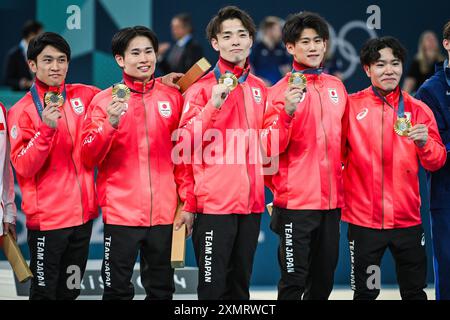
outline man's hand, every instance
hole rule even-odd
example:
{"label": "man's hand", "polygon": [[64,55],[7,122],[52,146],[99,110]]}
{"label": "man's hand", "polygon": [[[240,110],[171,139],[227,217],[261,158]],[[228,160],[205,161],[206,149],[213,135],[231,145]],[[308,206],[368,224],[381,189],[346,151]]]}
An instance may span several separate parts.
{"label": "man's hand", "polygon": [[57,120],[62,117],[60,106],[59,107],[58,103],[51,103],[45,107],[42,113],[42,118],[43,122],[47,124],[50,127],[54,129],[57,127]]}
{"label": "man's hand", "polygon": [[16,232],[16,228],[15,224],[5,222],[4,224],[3,222],[3,231],[4,235],[10,233],[15,240],[17,240]]}
{"label": "man's hand", "polygon": [[175,226],[175,230],[179,230],[182,225],[185,224],[186,226],[187,233],[186,234],[186,238],[188,238],[192,233],[194,218],[194,214],[189,212],[183,211],[180,214],[175,217],[174,226]]}
{"label": "man's hand", "polygon": [[302,88],[297,86],[292,85],[290,86],[289,86],[285,93],[285,111],[291,116],[293,115],[297,108],[298,104],[304,96],[306,88]]}
{"label": "man's hand", "polygon": [[418,147],[423,147],[426,143],[428,139],[428,128],[426,125],[422,124],[417,124],[411,128],[408,133],[408,137],[411,141],[412,139]]}
{"label": "man's hand", "polygon": [[113,127],[117,129],[120,121],[120,118],[124,111],[126,111],[127,107],[125,101],[125,99],[119,98],[114,98],[107,107],[106,109],[108,117],[108,120]]}
{"label": "man's hand", "polygon": [[212,87],[212,91],[211,102],[215,108],[220,109],[220,108],[226,99],[229,93],[230,93],[230,89],[227,85],[223,84],[217,84]]}
{"label": "man's hand", "polygon": [[182,73],[177,73],[173,72],[161,77],[161,82],[167,86],[175,88],[179,90],[181,88],[175,83],[178,82],[181,77],[185,75]]}

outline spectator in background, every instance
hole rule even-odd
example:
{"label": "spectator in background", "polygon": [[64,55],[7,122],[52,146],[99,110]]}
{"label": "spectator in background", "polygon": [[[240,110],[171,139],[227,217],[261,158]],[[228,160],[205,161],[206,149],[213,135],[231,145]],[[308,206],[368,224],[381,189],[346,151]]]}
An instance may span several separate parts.
{"label": "spectator in background", "polygon": [[409,93],[415,93],[420,86],[430,77],[434,74],[434,67],[435,63],[443,61],[444,59],[440,51],[438,40],[436,34],[431,31],[424,31],[419,38],[418,50],[417,54],[409,67],[408,73],[403,85],[403,89]]}
{"label": "spectator in background", "polygon": [[250,56],[250,61],[254,74],[263,79],[267,86],[271,86],[280,80],[287,72],[291,71],[291,57],[288,55],[282,42],[282,21],[280,18],[273,16],[268,16],[261,22],[259,31],[260,33],[261,39],[257,41]]}
{"label": "spectator in background", "polygon": [[184,73],[194,64],[203,57],[203,50],[197,41],[193,39],[193,29],[191,17],[188,13],[181,13],[174,17],[171,22],[172,35],[176,43],[171,47],[169,43],[161,43],[159,50],[158,65],[160,70],[163,74],[167,74],[171,72],[179,72]]}
{"label": "spectator in background", "polygon": [[22,39],[19,45],[14,47],[9,51],[5,60],[4,71],[5,69],[4,79],[4,83],[14,90],[21,91],[21,90],[25,91],[31,88],[33,81],[33,75],[28,66],[27,57],[27,51],[29,42],[36,36],[43,32],[43,25],[37,21],[31,20],[26,22],[22,29]]}
{"label": "spectator in background", "polygon": [[323,64],[323,72],[334,76],[338,78],[342,81],[344,80],[343,76],[342,65],[342,61],[337,59],[335,53],[336,52],[332,50],[332,42],[331,44],[332,39],[330,38],[328,41],[327,51],[326,51]]}

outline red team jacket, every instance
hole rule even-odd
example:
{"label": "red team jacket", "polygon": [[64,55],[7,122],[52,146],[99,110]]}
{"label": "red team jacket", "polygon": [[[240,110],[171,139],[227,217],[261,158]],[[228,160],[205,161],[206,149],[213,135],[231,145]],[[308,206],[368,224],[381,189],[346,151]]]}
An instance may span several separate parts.
{"label": "red team jacket", "polygon": [[[307,90],[292,117],[285,112],[285,91],[287,90],[290,72],[276,84],[270,88],[268,98],[268,106],[264,119],[264,125],[263,144],[271,157],[279,156],[279,170],[275,175],[266,177],[267,186],[274,192],[274,205],[283,208],[295,210],[328,210],[343,207],[343,195],[341,153],[341,125],[347,101],[347,93],[343,84],[338,78],[327,74],[305,74],[307,81]],[[280,139],[272,141],[275,129]],[[273,142],[278,142],[278,148],[274,148]]]}
{"label": "red team jacket", "polygon": [[[112,99],[112,87],[99,93],[92,101],[83,132],[82,159],[84,163],[91,168],[98,165],[97,187],[99,202],[102,209],[103,220],[107,224],[131,226],[149,226],[173,224],[178,198],[176,185],[181,185],[183,180],[182,166],[174,166],[171,157],[173,145],[171,138],[172,132],[178,127],[182,104],[182,96],[177,90],[166,86],[157,81],[152,80],[143,87],[143,83],[136,81],[124,74],[124,82],[132,91],[127,110],[122,116],[117,129],[113,128],[107,118],[106,108]],[[181,200],[184,201],[184,195],[179,191]]]}
{"label": "red team jacket", "polygon": [[[187,191],[188,199],[183,210],[209,214],[247,214],[264,212],[264,182],[259,145],[259,131],[262,127],[266,98],[266,89],[263,82],[258,78],[251,74],[231,92],[219,110],[214,107],[210,102],[212,87],[218,83],[212,70],[196,83],[189,88],[185,94],[185,101],[180,125],[182,129],[188,130],[194,143],[200,147],[195,148],[194,153],[200,151],[200,155],[212,154],[214,161],[208,163],[204,158],[188,167],[191,188]],[[219,60],[218,64],[221,74],[228,70],[239,77],[246,71],[224,60]],[[234,133],[241,137],[245,136],[245,132],[249,133],[245,141],[245,149],[238,148],[236,143],[233,149],[230,133]],[[228,161],[226,155],[234,152],[236,161]],[[223,139],[223,144],[220,138],[215,138],[213,143],[209,135],[220,134]],[[239,161],[238,156],[244,157],[245,161]],[[212,153],[208,151],[213,149]]]}
{"label": "red team jacket", "polygon": [[345,131],[347,138],[344,148],[344,158],[345,168],[344,172],[345,206],[342,217],[343,221],[365,227],[379,229],[405,228],[421,224],[420,209],[419,178],[418,180],[419,161],[426,170],[434,171],[442,167],[446,160],[446,149],[442,143],[432,111],[422,102],[403,92],[405,111],[405,115],[411,119],[412,125],[419,124],[427,125],[429,132],[429,137],[424,147],[420,148],[412,141],[395,133],[394,124],[397,119],[397,112],[399,97],[399,88],[385,97],[395,110],[376,96],[371,87],[349,96],[349,106],[346,118]]}
{"label": "red team jacket", "polygon": [[[98,216],[94,187],[94,170],[86,169],[81,162],[81,128],[87,107],[94,95],[100,91],[96,87],[79,84],[65,84],[66,99],[62,109],[62,118],[58,120],[57,128],[53,129],[43,123],[37,111],[30,92],[29,92],[10,109],[8,115],[8,127],[10,131],[11,155],[11,160],[16,170],[18,182],[22,192],[22,209],[26,215],[26,224],[29,229],[40,230],[51,230],[81,225]],[[63,86],[56,88],[50,88],[36,78],[35,84],[42,104],[44,93],[48,91],[62,91]]]}

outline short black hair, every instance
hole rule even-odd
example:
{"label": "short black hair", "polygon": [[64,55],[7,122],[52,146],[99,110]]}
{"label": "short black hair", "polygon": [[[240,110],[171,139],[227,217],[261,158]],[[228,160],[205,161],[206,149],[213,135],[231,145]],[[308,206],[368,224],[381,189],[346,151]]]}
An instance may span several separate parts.
{"label": "short black hair", "polygon": [[256,27],[253,20],[249,14],[243,10],[235,6],[227,6],[219,10],[219,11],[210,21],[207,26],[206,31],[206,35],[208,40],[217,39],[217,35],[221,32],[221,25],[225,20],[236,19],[240,20],[249,33],[250,37],[255,40],[256,31]]}
{"label": "short black hair", "polygon": [[406,60],[407,52],[399,40],[393,37],[387,36],[385,37],[369,39],[364,45],[361,50],[360,55],[360,61],[362,66],[369,66],[374,63],[379,59],[381,55],[379,51],[385,48],[391,48],[394,56],[400,60],[403,65]]}
{"label": "short black hair", "polygon": [[193,32],[193,28],[191,15],[188,13],[181,13],[176,15],[172,18],[178,20],[182,23],[185,28],[189,29],[191,33]]}
{"label": "short black hair", "polygon": [[329,30],[327,22],[324,18],[317,14],[312,12],[304,11],[304,12],[293,14],[288,16],[286,22],[283,27],[282,34],[282,39],[285,44],[290,43],[295,44],[299,39],[304,29],[312,29],[316,31],[319,36],[325,41],[329,39]]}
{"label": "short black hair", "polygon": [[43,26],[40,22],[33,20],[29,20],[23,25],[22,30],[22,37],[25,38],[26,38],[32,34],[36,34],[40,32],[39,31],[43,30]]}
{"label": "short black hair", "polygon": [[450,21],[449,21],[444,25],[443,30],[443,39],[446,40],[450,40]]}
{"label": "short black hair", "polygon": [[136,26],[124,28],[120,30],[113,36],[112,43],[112,52],[113,56],[119,55],[123,57],[128,46],[131,41],[136,37],[141,36],[146,37],[149,39],[153,46],[155,53],[157,53],[159,44],[156,34],[150,29],[144,26]]}
{"label": "short black hair", "polygon": [[60,35],[56,33],[52,32],[45,32],[35,37],[30,41],[27,52],[27,59],[31,60],[36,62],[37,56],[48,46],[52,46],[66,55],[68,61],[70,61],[71,55],[71,50],[69,45],[65,39]]}

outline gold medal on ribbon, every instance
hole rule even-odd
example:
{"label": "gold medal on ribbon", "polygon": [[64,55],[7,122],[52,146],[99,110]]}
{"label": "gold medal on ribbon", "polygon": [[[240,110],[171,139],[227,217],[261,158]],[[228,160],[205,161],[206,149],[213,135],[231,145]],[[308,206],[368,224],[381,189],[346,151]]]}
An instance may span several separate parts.
{"label": "gold medal on ribbon", "polygon": [[60,93],[53,91],[48,91],[50,92],[46,92],[44,96],[44,100],[46,105],[53,104],[57,103],[59,108],[60,107],[64,104],[64,98],[61,93]]}
{"label": "gold medal on ribbon", "polygon": [[288,83],[290,85],[294,85],[299,87],[302,89],[306,88],[307,80],[306,76],[300,72],[292,72],[289,78]]}
{"label": "gold medal on ribbon", "polygon": [[232,90],[233,90],[237,87],[238,83],[238,80],[236,76],[232,73],[225,73],[221,75],[218,82],[220,83],[218,84],[224,84]]}
{"label": "gold medal on ribbon", "polygon": [[408,132],[409,130],[412,126],[411,122],[405,117],[402,117],[397,119],[394,125],[394,131],[399,135],[404,137],[408,136]]}
{"label": "gold medal on ribbon", "polygon": [[124,84],[119,83],[119,84],[114,85],[112,89],[112,97],[115,98],[124,99],[125,101],[129,100],[130,96],[130,89]]}

